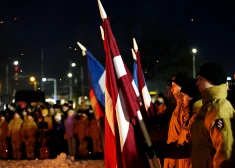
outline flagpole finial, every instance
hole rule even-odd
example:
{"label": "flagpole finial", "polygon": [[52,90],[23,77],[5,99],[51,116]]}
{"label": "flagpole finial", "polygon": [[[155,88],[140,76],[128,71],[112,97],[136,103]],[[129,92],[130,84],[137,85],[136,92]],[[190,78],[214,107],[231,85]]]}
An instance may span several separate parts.
{"label": "flagpole finial", "polygon": [[135,60],[137,60],[136,55],[133,49],[131,49],[134,61]]}
{"label": "flagpole finial", "polygon": [[78,46],[80,47],[82,51],[82,55],[85,56],[86,54],[86,50],[87,50],[81,43],[77,42]]}
{"label": "flagpole finial", "polygon": [[100,28],[102,40],[104,40],[104,32],[102,26],[100,26]]}
{"label": "flagpole finial", "polygon": [[133,38],[133,42],[134,50],[137,51],[138,51],[138,46],[136,42],[135,38]]}
{"label": "flagpole finial", "polygon": [[102,19],[106,19],[107,17],[107,15],[100,1],[101,0],[98,0],[98,4],[100,12],[100,14]]}
{"label": "flagpole finial", "polygon": [[86,53],[83,49],[82,54],[84,57],[86,54]]}

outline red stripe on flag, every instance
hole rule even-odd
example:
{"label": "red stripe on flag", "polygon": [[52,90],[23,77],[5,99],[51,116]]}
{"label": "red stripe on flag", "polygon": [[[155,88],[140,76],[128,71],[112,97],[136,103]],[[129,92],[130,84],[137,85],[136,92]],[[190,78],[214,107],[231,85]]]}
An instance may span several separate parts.
{"label": "red stripe on flag", "polygon": [[93,89],[91,89],[89,93],[90,95],[91,103],[93,107],[95,110],[95,112],[97,119],[101,119],[99,118],[104,116],[104,115],[102,110],[95,96]]}

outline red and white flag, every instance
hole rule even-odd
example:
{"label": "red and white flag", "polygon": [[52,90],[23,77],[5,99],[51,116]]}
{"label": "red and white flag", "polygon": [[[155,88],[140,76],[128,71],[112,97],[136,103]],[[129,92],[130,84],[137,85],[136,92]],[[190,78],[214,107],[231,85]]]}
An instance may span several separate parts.
{"label": "red and white flag", "polygon": [[132,53],[135,58],[136,58],[137,66],[136,70],[138,86],[138,91],[139,89],[140,96],[143,102],[143,104],[147,113],[150,118],[154,116],[155,114],[155,108],[150,95],[148,89],[146,85],[144,74],[142,68],[140,56],[140,50],[139,52],[137,44],[135,40],[136,39],[133,39],[134,51],[132,49]]}
{"label": "red and white flag", "polygon": [[[109,168],[117,168],[145,167],[149,167],[146,154],[142,150],[142,156],[140,157],[139,149],[142,146],[137,147],[136,129],[138,129],[138,123],[136,123],[137,114],[140,110],[140,105],[134,89],[132,83],[133,80],[131,75],[125,65],[123,61],[118,48],[106,15],[100,2],[98,1],[103,21],[104,39],[104,45],[106,53],[106,80],[105,87],[106,85],[105,94],[105,166]],[[142,131],[139,129],[138,134]]]}

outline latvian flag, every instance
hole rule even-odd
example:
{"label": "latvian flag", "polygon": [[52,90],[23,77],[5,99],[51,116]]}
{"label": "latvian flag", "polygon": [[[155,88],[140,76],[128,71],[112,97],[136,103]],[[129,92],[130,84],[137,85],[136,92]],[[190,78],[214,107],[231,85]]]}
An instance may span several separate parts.
{"label": "latvian flag", "polygon": [[148,88],[147,88],[144,76],[141,64],[140,56],[140,52],[138,51],[137,51],[134,53],[136,57],[134,57],[134,65],[133,74],[134,80],[138,88],[138,90],[140,94],[141,99],[149,118],[153,117],[155,114],[155,110],[154,105],[151,99],[151,97],[149,93]]}
{"label": "latvian flag", "polygon": [[140,106],[139,101],[132,85],[133,78],[124,64],[110,27],[109,22],[107,18],[103,18],[104,40],[105,49],[106,53],[106,74],[105,87],[106,85],[105,94],[105,166],[108,168],[132,168],[149,167],[147,160],[147,156],[143,150],[141,154],[138,149],[142,147],[140,146],[137,147],[137,142],[136,131],[141,134],[141,130],[138,127],[136,120],[137,115],[140,111]]}

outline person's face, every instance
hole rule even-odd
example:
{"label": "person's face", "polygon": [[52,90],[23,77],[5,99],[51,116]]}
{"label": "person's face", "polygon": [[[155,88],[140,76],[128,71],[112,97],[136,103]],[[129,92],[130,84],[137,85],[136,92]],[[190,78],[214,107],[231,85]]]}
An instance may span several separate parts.
{"label": "person's face", "polygon": [[188,108],[190,103],[192,99],[189,95],[183,93],[182,95],[183,95],[182,99],[183,97],[183,106],[184,108]]}
{"label": "person's face", "polygon": [[51,115],[54,115],[55,113],[55,112],[54,108],[50,108],[49,110]]}
{"label": "person's face", "polygon": [[32,116],[28,115],[27,118],[29,120],[33,119],[32,118]]}
{"label": "person's face", "polygon": [[167,86],[165,92],[165,97],[168,98],[172,98],[173,96],[171,90],[172,87],[171,86]]}
{"label": "person's face", "polygon": [[57,122],[61,121],[61,118],[59,117],[55,117],[55,121]]}
{"label": "person's face", "polygon": [[15,113],[14,116],[14,118],[19,118],[19,114],[17,113]]}
{"label": "person's face", "polygon": [[68,107],[67,106],[63,106],[62,109],[64,112],[68,110]]}
{"label": "person's face", "polygon": [[11,106],[8,108],[12,111],[16,110],[15,109],[13,106]]}
{"label": "person's face", "polygon": [[4,121],[5,119],[5,117],[3,116],[1,116],[1,121]]}
{"label": "person's face", "polygon": [[215,86],[213,85],[212,84],[212,83],[208,81],[208,80],[203,77],[199,75],[198,78],[198,80],[196,84],[198,88],[199,91],[202,91],[206,89]]}
{"label": "person's face", "polygon": [[32,112],[31,108],[27,108],[27,110],[30,114]]}
{"label": "person's face", "polygon": [[73,112],[69,111],[68,114],[69,117],[73,116]]}
{"label": "person's face", "polygon": [[171,90],[174,96],[177,97],[180,95],[181,87],[177,84],[173,82],[172,81],[172,86]]}

